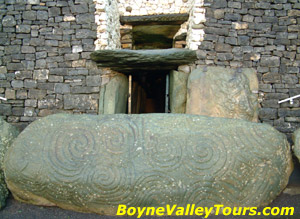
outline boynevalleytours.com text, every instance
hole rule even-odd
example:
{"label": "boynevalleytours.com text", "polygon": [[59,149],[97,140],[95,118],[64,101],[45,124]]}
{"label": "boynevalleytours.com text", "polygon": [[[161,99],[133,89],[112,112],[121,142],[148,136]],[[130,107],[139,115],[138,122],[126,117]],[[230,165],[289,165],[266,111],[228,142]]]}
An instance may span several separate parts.
{"label": "boynevalleytours.com text", "polygon": [[294,207],[266,207],[259,211],[257,207],[226,207],[223,205],[215,205],[212,207],[196,207],[195,204],[188,204],[184,207],[175,205],[168,205],[161,207],[128,207],[125,205],[119,205],[116,215],[121,216],[137,216],[137,218],[141,218],[143,216],[162,216],[166,215],[171,216],[171,215],[180,216],[201,216],[205,218],[211,215],[222,215],[227,216],[231,215],[236,216],[246,215],[251,216],[260,216],[258,215],[271,216],[285,215],[292,216],[294,213]]}

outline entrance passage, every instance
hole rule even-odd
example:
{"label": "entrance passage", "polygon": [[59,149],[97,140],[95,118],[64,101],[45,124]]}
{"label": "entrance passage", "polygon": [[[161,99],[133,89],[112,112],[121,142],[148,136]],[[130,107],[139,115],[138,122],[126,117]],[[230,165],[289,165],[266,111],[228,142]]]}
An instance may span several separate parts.
{"label": "entrance passage", "polygon": [[166,73],[152,72],[148,72],[150,73],[134,74],[133,73],[132,77],[131,112],[132,114],[151,113],[165,113],[166,101]]}

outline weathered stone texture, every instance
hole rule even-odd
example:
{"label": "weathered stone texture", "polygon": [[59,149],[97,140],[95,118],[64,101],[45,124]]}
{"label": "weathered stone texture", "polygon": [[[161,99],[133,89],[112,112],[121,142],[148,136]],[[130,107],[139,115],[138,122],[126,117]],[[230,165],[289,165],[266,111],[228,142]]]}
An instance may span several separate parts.
{"label": "weathered stone texture", "polygon": [[170,109],[171,113],[184,113],[186,112],[187,92],[187,88],[188,78],[189,74],[184,72],[178,71],[171,71],[170,76],[170,95],[169,93],[170,99]]}
{"label": "weathered stone texture", "polygon": [[192,114],[203,115],[215,117],[235,118],[248,120],[256,122],[258,119],[258,104],[257,100],[258,82],[255,71],[248,69],[245,70],[241,69],[232,69],[221,67],[208,67],[204,66],[191,72],[188,81],[187,89],[188,91],[187,95],[186,114]]}
{"label": "weathered stone texture", "polygon": [[269,204],[287,185],[289,176],[292,170],[290,149],[285,136],[268,125],[248,122],[244,120],[206,117],[191,115],[159,114],[137,115],[108,115],[102,116],[80,115],[66,115],[60,114],[47,117],[33,123],[22,132],[9,150],[5,159],[4,167],[7,183],[15,198],[21,201],[37,205],[56,206],[68,209],[85,212],[94,212],[102,214],[115,215],[119,204],[136,207],[150,206],[157,207],[175,204],[182,206],[189,204],[195,204],[202,207],[209,207],[215,204],[222,204],[226,206],[261,206]]}
{"label": "weathered stone texture", "polygon": [[[202,65],[231,67],[235,68],[240,67],[252,68],[256,70],[259,81],[260,102],[263,107],[259,117],[262,122],[267,122],[273,124],[278,130],[283,131],[290,136],[293,131],[300,127],[298,123],[279,113],[278,108],[287,111],[292,111],[300,109],[296,99],[293,105],[288,103],[280,104],[273,104],[280,100],[292,96],[288,91],[299,87],[299,75],[298,73],[300,64],[299,45],[299,10],[297,1],[250,1],[230,0],[226,1],[212,0],[205,0],[205,8],[206,10],[204,26],[205,37],[200,46],[203,54],[196,63]],[[276,96],[268,97],[269,94],[281,94]],[[271,115],[267,115],[269,111]]]}
{"label": "weathered stone texture", "polygon": [[[293,147],[293,151],[295,155],[298,159],[300,162],[300,129],[297,129],[293,134],[293,140],[294,144]],[[298,119],[296,122],[300,122]]]}
{"label": "weathered stone texture", "polygon": [[[77,1],[62,1],[58,0],[50,1],[31,0],[27,1],[12,1],[1,1],[0,28],[0,96],[9,99],[1,102],[0,113],[7,121],[19,123],[24,126],[39,117],[46,114],[44,110],[46,106],[51,106],[47,112],[55,113],[63,110],[78,113],[96,113],[98,108],[99,90],[100,79],[95,77],[100,73],[92,64],[89,55],[95,48],[94,42],[97,37],[97,26],[95,22],[95,5],[93,0]],[[96,80],[91,82],[91,77]],[[69,99],[74,96],[74,100]],[[28,104],[29,102],[38,104]]]}
{"label": "weathered stone texture", "polygon": [[3,169],[3,163],[5,154],[8,149],[12,143],[14,139],[18,136],[19,132],[16,128],[11,125],[7,123],[0,117],[0,209],[5,206],[5,201],[8,195],[8,190],[6,186]]}
{"label": "weathered stone texture", "polygon": [[196,52],[191,50],[185,49],[174,49],[166,49],[144,50],[98,50],[92,53],[91,56],[92,60],[97,62],[98,66],[103,67],[108,67],[113,70],[124,73],[140,72],[151,71],[169,71],[175,69],[180,65],[189,64],[196,60],[197,58]]}
{"label": "weathered stone texture", "polygon": [[100,90],[99,109],[99,114],[109,114],[126,113],[127,109],[128,91],[129,84],[127,76],[126,76],[122,74],[113,74],[111,80],[106,84],[102,85]]}

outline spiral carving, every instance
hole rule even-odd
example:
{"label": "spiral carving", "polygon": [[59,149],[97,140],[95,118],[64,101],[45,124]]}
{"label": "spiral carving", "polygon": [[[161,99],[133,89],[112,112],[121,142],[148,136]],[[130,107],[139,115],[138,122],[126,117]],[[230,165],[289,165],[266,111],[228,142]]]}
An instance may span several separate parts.
{"label": "spiral carving", "polygon": [[113,214],[119,204],[135,207],[151,206],[155,207],[176,204],[180,206],[188,204],[195,204],[203,207],[221,204],[232,206],[242,203],[252,206],[267,203],[279,194],[287,181],[289,167],[288,158],[288,149],[285,138],[274,130],[262,124],[249,123],[241,120],[234,120],[185,115],[161,115],[133,116],[123,115],[93,116],[55,115],[38,121],[28,127],[13,144],[5,159],[6,180],[15,190],[16,196],[27,200],[31,203],[55,205],[85,212],[92,212]]}
{"label": "spiral carving", "polygon": [[141,206],[139,207],[148,206],[163,206],[167,204],[178,204],[181,200],[180,196],[181,190],[178,184],[175,179],[169,176],[163,172],[153,172],[151,173],[146,173],[142,176],[138,178],[134,186],[134,189],[136,194],[135,198],[131,204],[133,206]]}
{"label": "spiral carving", "polygon": [[90,130],[82,126],[80,127],[73,126],[69,126],[65,125],[69,128],[61,128],[55,131],[50,137],[49,142],[48,156],[47,160],[49,160],[52,174],[54,178],[68,182],[74,182],[83,175],[85,175],[84,169],[92,162],[93,158],[97,152],[95,141],[95,134]]}
{"label": "spiral carving", "polygon": [[145,153],[147,157],[148,161],[153,168],[157,167],[162,168],[165,170],[170,171],[176,169],[181,165],[182,161],[183,154],[182,150],[184,145],[184,139],[181,139],[175,136],[165,136],[157,134],[155,135],[150,135],[146,145],[145,148]]}
{"label": "spiral carving", "polygon": [[195,204],[196,206],[207,207],[211,207],[215,205],[216,204],[218,204],[223,203],[221,204],[230,203],[226,200],[224,200],[224,198],[226,199],[228,194],[224,197],[222,193],[224,193],[223,192],[218,185],[216,185],[214,181],[212,181],[206,180],[208,181],[200,180],[202,181],[197,181],[192,183],[188,185],[186,194],[185,195],[184,199],[185,203],[183,204]]}
{"label": "spiral carving", "polygon": [[194,136],[188,140],[185,149],[185,156],[184,163],[186,168],[188,169],[187,174],[192,175],[213,175],[217,174],[220,175],[224,173],[228,167],[228,161],[230,154],[227,153],[226,147],[224,143],[224,136],[226,139],[226,135],[221,137],[214,133],[207,132],[205,133],[198,133],[199,137]]}
{"label": "spiral carving", "polygon": [[121,120],[117,119],[112,118],[114,119],[109,119],[105,120],[101,123],[100,130],[101,130],[99,138],[100,140],[101,145],[104,145],[106,152],[107,152],[112,155],[115,155],[130,154],[132,157],[136,151],[138,134],[137,135],[137,130],[138,130],[135,124],[129,120],[125,120],[119,121]]}
{"label": "spiral carving", "polygon": [[134,167],[128,163],[128,166],[119,166],[115,165],[113,161],[108,161],[110,160],[106,158],[105,164],[100,162],[90,170],[87,179],[87,185],[89,185],[89,189],[91,197],[89,202],[98,204],[103,205],[117,205],[121,203],[128,205],[131,202],[133,194],[131,191],[132,186],[134,177]]}

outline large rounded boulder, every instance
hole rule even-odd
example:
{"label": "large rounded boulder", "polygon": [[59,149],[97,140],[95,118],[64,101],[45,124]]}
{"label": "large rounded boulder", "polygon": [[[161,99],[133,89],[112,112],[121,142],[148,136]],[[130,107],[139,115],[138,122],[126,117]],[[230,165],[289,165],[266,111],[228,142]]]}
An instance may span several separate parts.
{"label": "large rounded boulder", "polygon": [[292,169],[290,149],[285,136],[270,126],[236,119],[216,118],[194,115],[171,114],[123,115],[105,115],[101,116],[85,115],[69,115],[59,114],[50,116],[34,122],[21,133],[9,150],[5,160],[5,171],[7,183],[15,198],[21,201],[38,205],[55,206],[83,212],[92,212],[110,215],[115,215],[119,204],[136,207],[151,206],[156,207],[176,204],[181,207],[190,204],[203,207],[219,204],[226,206],[263,206],[269,204],[286,186]]}

